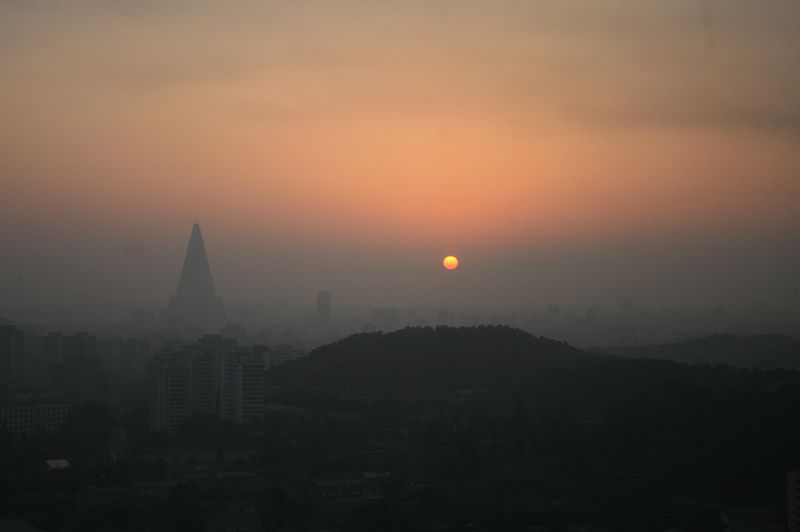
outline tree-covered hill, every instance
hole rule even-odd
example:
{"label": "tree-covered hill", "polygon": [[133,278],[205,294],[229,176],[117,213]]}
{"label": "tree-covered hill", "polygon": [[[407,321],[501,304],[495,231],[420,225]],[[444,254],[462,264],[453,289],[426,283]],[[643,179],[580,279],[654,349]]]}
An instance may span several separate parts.
{"label": "tree-covered hill", "polygon": [[[329,419],[362,419],[368,425],[407,430],[425,444],[428,438],[437,443],[450,434],[455,442],[471,441],[464,464],[504,463],[513,470],[523,463],[532,470],[551,464],[561,473],[592,487],[602,505],[617,506],[619,515],[676,494],[698,499],[713,509],[718,505],[780,504],[784,497],[786,471],[800,467],[800,372],[782,369],[738,369],[726,365],[701,365],[588,353],[557,341],[537,338],[511,327],[431,328],[406,329],[388,334],[356,335],[316,350],[307,357],[266,372],[270,386],[267,401],[302,406],[327,419],[326,413],[347,412],[350,417]],[[504,441],[518,458],[498,458],[493,449]],[[464,401],[456,390],[484,390]],[[703,526],[686,526],[686,530],[709,530]],[[528,488],[520,487],[519,494],[528,494]],[[630,529],[657,530],[650,526]],[[513,467],[505,463],[523,460]],[[324,446],[331,447],[330,434]]]}
{"label": "tree-covered hill", "polygon": [[723,364],[739,368],[772,369],[782,368],[800,370],[800,340],[785,335],[775,334],[740,336],[725,334],[717,334],[698,339],[694,339],[683,342],[660,345],[605,349],[606,353],[632,358],[646,358],[670,360],[688,364]]}
{"label": "tree-covered hill", "polygon": [[666,404],[692,404],[691,398],[720,402],[741,398],[760,400],[761,396],[780,402],[778,396],[796,396],[800,387],[800,373],[782,370],[760,371],[711,365],[689,365],[667,360],[622,357],[579,350],[564,343],[539,337],[508,327],[481,326],[456,328],[409,328],[390,333],[358,334],[315,350],[306,357],[266,372],[268,385],[290,388],[325,390],[327,397],[343,391],[358,395],[381,395],[401,393],[443,393],[466,389],[482,389],[505,394],[519,393],[542,407],[561,407],[585,414],[601,412],[621,404],[635,405],[637,401],[653,399]]}
{"label": "tree-covered hill", "polygon": [[523,376],[539,371],[581,367],[601,356],[574,348],[562,342],[536,337],[522,331],[507,327],[482,326],[468,327],[409,328],[389,333],[357,334],[314,350],[306,357],[268,372],[268,379],[272,384],[289,383],[294,385],[349,388],[365,393],[377,393],[411,391],[449,391],[459,389],[481,387],[507,387]]}

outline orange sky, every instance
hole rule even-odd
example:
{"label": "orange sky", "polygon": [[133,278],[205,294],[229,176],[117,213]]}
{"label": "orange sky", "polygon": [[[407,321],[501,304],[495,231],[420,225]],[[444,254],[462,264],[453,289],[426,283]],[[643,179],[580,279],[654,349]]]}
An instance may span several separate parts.
{"label": "orange sky", "polygon": [[229,245],[335,242],[374,251],[527,249],[602,239],[793,234],[800,228],[800,6],[796,1],[660,1],[608,0],[472,2],[443,0],[435,2],[99,2],[3,2],[0,7],[0,237],[55,226],[102,239],[134,237],[165,246],[184,239],[187,221],[197,217]]}

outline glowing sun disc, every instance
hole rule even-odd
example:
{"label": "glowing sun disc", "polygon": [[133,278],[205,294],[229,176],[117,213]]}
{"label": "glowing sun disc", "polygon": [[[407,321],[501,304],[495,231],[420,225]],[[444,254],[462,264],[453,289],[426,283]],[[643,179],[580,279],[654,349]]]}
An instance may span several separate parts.
{"label": "glowing sun disc", "polygon": [[459,267],[459,262],[457,257],[451,255],[444,258],[442,262],[443,267],[448,270],[453,270]]}

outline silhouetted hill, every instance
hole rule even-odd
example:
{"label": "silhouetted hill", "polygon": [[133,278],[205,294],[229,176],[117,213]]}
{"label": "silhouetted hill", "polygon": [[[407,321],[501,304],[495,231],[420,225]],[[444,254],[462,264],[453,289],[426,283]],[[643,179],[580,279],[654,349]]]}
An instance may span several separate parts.
{"label": "silhouetted hill", "polygon": [[543,338],[538,338],[520,330],[507,327],[482,326],[466,327],[409,328],[389,333],[357,334],[314,350],[306,357],[268,372],[268,380],[274,383],[291,383],[295,385],[346,388],[369,393],[404,391],[447,391],[465,388],[507,386],[523,375],[547,369],[578,367],[600,356],[577,349],[565,343]]}
{"label": "silhouetted hill", "polygon": [[267,371],[267,384],[272,387],[270,400],[322,409],[337,408],[350,396],[388,396],[393,394],[422,393],[442,394],[466,389],[487,391],[503,395],[518,393],[541,408],[566,409],[584,416],[593,416],[621,406],[631,412],[644,404],[656,405],[669,411],[682,404],[690,414],[704,401],[714,405],[737,402],[761,401],[764,396],[776,405],[800,393],[800,373],[775,369],[771,371],[739,370],[713,365],[695,365],[645,358],[630,358],[587,352],[557,341],[535,337],[525,332],[507,327],[410,328],[390,333],[358,334],[315,350],[306,357]]}
{"label": "silhouetted hill", "polygon": [[789,369],[800,369],[800,341],[788,336],[777,334],[746,336],[739,336],[723,334],[714,334],[706,337],[673,344],[603,349],[605,353],[631,358],[644,358],[668,360],[689,364],[724,364],[739,368],[770,369],[784,368]]}

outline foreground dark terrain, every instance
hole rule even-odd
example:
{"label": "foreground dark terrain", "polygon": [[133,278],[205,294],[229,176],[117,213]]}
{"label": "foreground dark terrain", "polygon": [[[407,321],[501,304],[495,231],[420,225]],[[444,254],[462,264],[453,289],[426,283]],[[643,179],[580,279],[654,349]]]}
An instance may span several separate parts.
{"label": "foreground dark terrain", "polygon": [[[800,373],[784,369],[735,369],[728,365],[691,364],[637,357],[635,352],[595,354],[505,327],[441,328],[355,335],[312,352],[306,357],[267,371],[266,415],[262,424],[236,425],[199,417],[188,420],[175,435],[147,433],[145,403],[115,415],[104,405],[90,402],[76,409],[59,435],[1,436],[2,515],[47,530],[555,530],[705,531],[726,530],[719,514],[734,508],[767,507],[781,517],[786,511],[786,473],[800,466]],[[72,467],[62,471],[44,470],[43,459],[68,459]],[[723,362],[727,359],[709,347],[707,361]],[[702,354],[703,342],[691,347],[696,358]],[[652,357],[653,348],[639,355]]]}

